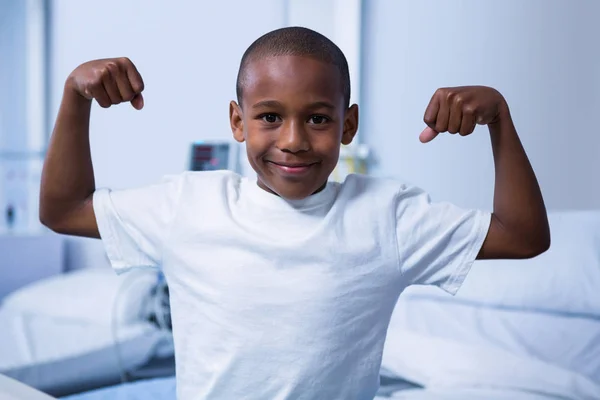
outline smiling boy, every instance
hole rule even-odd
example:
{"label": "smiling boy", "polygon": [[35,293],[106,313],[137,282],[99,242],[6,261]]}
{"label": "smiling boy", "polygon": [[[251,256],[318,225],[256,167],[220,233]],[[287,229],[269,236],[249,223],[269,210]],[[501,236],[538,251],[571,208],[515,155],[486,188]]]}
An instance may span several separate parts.
{"label": "smiling boy", "polygon": [[514,127],[507,104],[498,91],[484,86],[438,89],[424,113],[426,126],[419,139],[426,143],[442,132],[469,135],[478,123],[489,127],[496,169],[494,211],[465,210],[447,203],[432,203],[422,190],[394,181],[352,174],[342,183],[327,182],[337,163],[341,144],[350,144],[358,128],[358,105],[349,105],[350,86],[347,62],[339,48],[324,36],[305,28],[292,27],[273,31],[256,40],[243,55],[237,82],[238,101],[230,103],[230,122],[235,139],[246,144],[248,160],[258,176],[255,182],[231,172],[186,172],[149,187],[115,191],[95,188],[88,138],[91,103],[94,99],[103,107],[130,101],[137,110],[143,108],[143,80],[132,62],[126,58],[97,60],[80,65],[69,76],[43,171],[40,213],[41,221],[56,232],[101,238],[114,268],[119,272],[141,267],[161,268],[169,284],[176,355],[178,399],[372,399],[377,391],[382,351],[390,316],[401,291],[411,284],[432,284],[455,294],[476,258],[520,258],[536,256],[548,248],[550,239],[546,213],[540,189]]}

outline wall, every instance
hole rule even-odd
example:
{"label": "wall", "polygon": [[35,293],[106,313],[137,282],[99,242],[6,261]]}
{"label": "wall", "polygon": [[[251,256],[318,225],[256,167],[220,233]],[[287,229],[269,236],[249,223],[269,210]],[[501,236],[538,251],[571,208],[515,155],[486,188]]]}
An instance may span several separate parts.
{"label": "wall", "polygon": [[360,65],[361,43],[361,15],[362,9],[360,0],[285,0],[286,8],[286,26],[303,26],[314,30],[324,35],[334,42],[343,51],[348,63],[351,83],[351,103],[360,102]]}
{"label": "wall", "polygon": [[229,101],[235,98],[235,78],[242,53],[251,42],[260,35],[283,24],[283,2],[279,0],[267,0],[210,2],[189,0],[174,2],[158,0],[104,0],[101,6],[79,1],[54,0],[52,12],[52,115],[56,116],[65,79],[74,68],[88,60],[109,57],[127,56],[136,64],[145,81],[145,108],[138,113],[127,104],[105,110],[95,104],[92,114],[91,131],[92,153],[98,186],[125,187],[152,183],[165,174],[176,173],[186,168],[190,143],[198,139],[232,138],[228,120]]}
{"label": "wall", "polygon": [[[145,108],[139,112],[125,104],[105,110],[94,104],[91,125],[91,145],[97,185],[118,188],[150,184],[165,174],[180,172],[186,168],[190,142],[200,139],[231,138],[228,116],[229,101],[235,98],[235,80],[241,55],[250,43],[260,35],[284,25],[284,2],[280,0],[226,1],[201,1],[189,0],[173,2],[158,0],[106,0],[96,3],[67,0],[53,0],[51,10],[51,120],[55,118],[60,102],[65,79],[74,68],[88,60],[109,57],[127,56],[136,64],[145,81]],[[69,269],[106,264],[99,240],[68,238],[67,265]]]}
{"label": "wall", "polygon": [[597,181],[600,168],[600,137],[595,119],[599,109],[600,48],[597,43],[597,19],[600,14],[600,3],[592,0],[573,2],[567,0],[441,1],[378,0],[363,2],[362,128],[363,138],[375,152],[377,163],[372,170],[374,174],[401,177],[430,191],[434,199],[446,199],[468,207],[492,208],[493,166],[489,137],[485,128],[478,128],[471,137],[445,136],[425,145],[417,140],[423,126],[423,114],[433,92],[439,87],[478,84],[492,86],[500,90],[508,100],[519,133],[536,171],[549,209],[575,209],[600,208],[600,186]]}
{"label": "wall", "polygon": [[27,38],[25,24],[27,15],[25,2],[5,2],[0,2],[0,87],[2,91],[0,98],[0,235],[8,230],[10,225],[7,216],[9,208],[14,211],[14,217],[11,230],[17,225],[22,225],[21,216],[25,213],[27,208],[25,187],[26,177],[26,158],[23,153],[27,145],[27,107],[27,99],[24,90],[26,79],[27,54],[26,50]]}
{"label": "wall", "polygon": [[0,2],[0,54],[2,58],[0,65],[0,86],[4,95],[0,97],[0,155],[14,152],[23,151],[26,144],[26,100],[25,93],[21,88],[25,87],[26,43],[26,2]]}

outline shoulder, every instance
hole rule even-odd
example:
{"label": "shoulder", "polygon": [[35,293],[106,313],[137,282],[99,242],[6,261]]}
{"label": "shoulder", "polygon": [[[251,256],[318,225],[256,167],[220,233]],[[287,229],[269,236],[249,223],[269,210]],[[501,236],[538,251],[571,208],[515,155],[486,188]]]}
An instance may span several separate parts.
{"label": "shoulder", "polygon": [[219,185],[238,184],[241,180],[241,176],[231,171],[225,170],[220,170],[216,171],[188,171],[175,175],[168,175],[163,179],[169,180],[171,179],[180,181],[183,186],[190,186]]}
{"label": "shoulder", "polygon": [[403,196],[410,196],[412,193],[421,192],[419,188],[415,187],[396,179],[376,177],[359,174],[349,174],[346,178],[340,185],[340,191],[355,196],[384,199],[395,200]]}
{"label": "shoulder", "polygon": [[357,174],[351,174],[340,185],[340,199],[351,199],[354,201],[361,199],[372,207],[392,209],[399,215],[409,213],[417,213],[428,208],[432,204],[428,193],[418,186],[406,182],[398,179],[375,177]]}
{"label": "shoulder", "polygon": [[217,171],[187,171],[175,176],[165,178],[178,180],[180,193],[182,199],[192,199],[196,202],[201,201],[221,200],[236,194],[239,190],[240,185],[242,180],[242,176],[233,172],[225,170]]}

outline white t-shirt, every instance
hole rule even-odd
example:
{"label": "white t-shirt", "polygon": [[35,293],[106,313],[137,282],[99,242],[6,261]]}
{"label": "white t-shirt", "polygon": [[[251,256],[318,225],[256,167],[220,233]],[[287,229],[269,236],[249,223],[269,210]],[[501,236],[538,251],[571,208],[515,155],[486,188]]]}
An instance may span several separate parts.
{"label": "white t-shirt", "polygon": [[424,191],[392,181],[351,174],[343,183],[329,183],[324,190],[301,201],[287,201],[258,187],[256,182],[227,171],[211,172],[187,172],[154,186],[119,191],[97,190],[93,199],[99,230],[112,265],[119,272],[141,267],[162,267],[170,289],[177,376],[177,391],[179,400],[214,399],[361,399],[373,399],[378,388],[381,357],[388,324],[400,292],[410,284],[434,284],[453,294],[458,290],[483,244],[490,222],[490,213],[460,209],[448,203],[432,204]]}

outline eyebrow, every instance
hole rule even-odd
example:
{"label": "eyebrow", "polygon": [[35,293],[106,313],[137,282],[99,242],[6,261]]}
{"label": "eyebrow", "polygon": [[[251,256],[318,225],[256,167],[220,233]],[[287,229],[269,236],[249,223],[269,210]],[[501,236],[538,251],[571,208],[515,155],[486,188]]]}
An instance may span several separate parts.
{"label": "eyebrow", "polygon": [[[262,108],[273,108],[282,107],[281,103],[275,100],[265,100],[254,104],[252,107],[253,109]],[[331,110],[335,110],[335,106],[329,102],[323,101],[317,101],[307,106],[308,109],[312,109],[325,108]]]}
{"label": "eyebrow", "polygon": [[254,104],[252,106],[253,109],[260,108],[274,108],[281,107],[281,103],[277,101],[273,100],[265,100]]}

